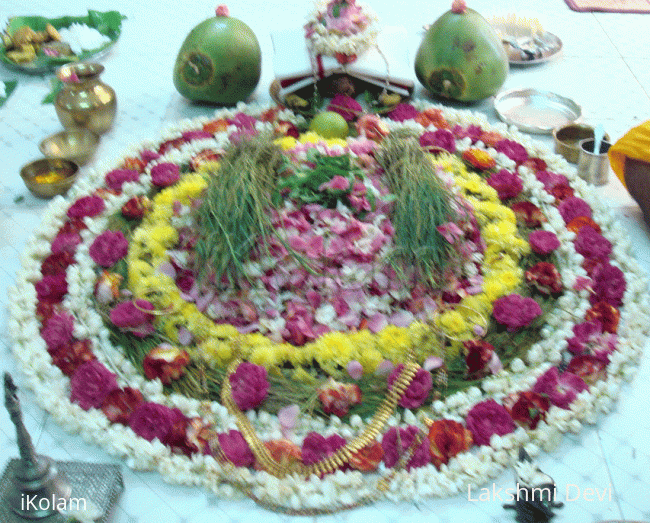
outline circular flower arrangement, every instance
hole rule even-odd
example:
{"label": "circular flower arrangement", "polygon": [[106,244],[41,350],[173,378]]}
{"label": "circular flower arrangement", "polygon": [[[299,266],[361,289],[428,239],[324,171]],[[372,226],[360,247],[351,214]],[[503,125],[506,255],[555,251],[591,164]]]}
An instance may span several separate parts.
{"label": "circular flower arrangement", "polygon": [[398,105],[385,119],[368,113],[353,117],[355,137],[327,141],[306,130],[306,120],[282,108],[239,107],[217,111],[213,117],[181,122],[154,142],[141,144],[113,165],[79,180],[66,198],[54,199],[35,238],[29,243],[12,297],[10,327],[18,360],[40,403],[67,429],[97,443],[136,469],[156,469],[173,481],[208,487],[221,496],[247,495],[270,508],[300,512],[337,510],[386,497],[396,500],[451,495],[488,480],[516,459],[521,446],[533,457],[541,448],[551,449],[563,432],[574,431],[609,409],[623,379],[630,377],[648,334],[646,281],[630,255],[628,240],[564,161],[506,126],[492,127],[478,115],[419,103]]}

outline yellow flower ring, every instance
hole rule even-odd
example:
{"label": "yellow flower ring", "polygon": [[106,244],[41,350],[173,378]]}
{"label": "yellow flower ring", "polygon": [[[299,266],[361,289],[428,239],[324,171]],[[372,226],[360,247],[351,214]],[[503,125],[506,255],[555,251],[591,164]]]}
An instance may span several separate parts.
{"label": "yellow flower ring", "polygon": [[[157,309],[170,311],[156,318],[156,327],[173,341],[177,342],[178,327],[182,326],[191,332],[196,342],[192,356],[225,367],[237,356],[268,368],[288,363],[296,367],[316,361],[323,368],[335,374],[337,365],[345,368],[350,361],[359,360],[366,374],[371,374],[384,359],[397,363],[403,361],[410,347],[419,347],[429,328],[417,320],[407,327],[387,326],[375,335],[364,329],[352,332],[330,332],[309,343],[299,347],[286,343],[278,343],[259,333],[240,334],[234,326],[216,324],[199,310],[196,305],[183,299],[172,277],[160,272],[156,269],[169,260],[168,251],[174,247],[179,237],[170,222],[175,202],[185,205],[200,197],[208,184],[206,175],[192,173],[184,175],[178,183],[161,191],[154,199],[152,209],[133,233],[127,258],[129,286],[135,297],[150,300]],[[458,304],[436,315],[435,324],[447,338],[456,342],[476,337],[473,331],[477,324],[485,328],[495,300],[516,290],[522,284],[523,272],[518,266],[520,256],[529,252],[529,243],[518,236],[515,214],[500,202],[496,192],[478,174],[468,171],[461,161],[448,154],[438,159],[431,157],[435,167],[451,174],[462,195],[473,207],[489,255],[482,267],[484,283],[482,292],[464,297]],[[286,151],[298,143],[316,145],[323,139],[311,132],[301,135],[298,141],[290,137],[277,140]],[[328,147],[338,146],[347,149],[347,142],[340,140],[325,140]],[[419,354],[423,359],[433,354]]]}

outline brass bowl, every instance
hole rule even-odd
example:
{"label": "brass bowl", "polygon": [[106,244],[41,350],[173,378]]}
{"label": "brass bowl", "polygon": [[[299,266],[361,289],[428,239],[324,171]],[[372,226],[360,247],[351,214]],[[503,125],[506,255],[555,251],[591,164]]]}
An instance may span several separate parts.
{"label": "brass bowl", "polygon": [[[572,163],[578,163],[579,153],[579,142],[585,139],[594,138],[594,127],[587,125],[574,123],[557,128],[552,131],[555,144],[555,152],[562,155],[568,161]],[[605,134],[605,140],[609,140],[609,136]]]}
{"label": "brass bowl", "polygon": [[46,138],[39,144],[39,148],[43,155],[49,158],[58,158],[70,160],[81,166],[89,161],[95,152],[99,143],[99,137],[94,133],[86,129],[70,129],[57,133]]}
{"label": "brass bowl", "polygon": [[20,174],[27,188],[36,196],[42,198],[51,198],[57,195],[64,194],[73,184],[77,177],[79,166],[72,161],[66,159],[50,158],[43,158],[29,163],[21,168]]}

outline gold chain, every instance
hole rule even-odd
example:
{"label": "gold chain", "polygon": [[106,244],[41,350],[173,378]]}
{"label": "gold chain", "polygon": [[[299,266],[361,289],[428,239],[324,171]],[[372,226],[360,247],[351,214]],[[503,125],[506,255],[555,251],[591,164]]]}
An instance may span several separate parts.
{"label": "gold chain", "polygon": [[232,397],[232,391],[229,377],[243,360],[235,358],[228,367],[226,376],[222,385],[221,396],[222,403],[235,418],[238,427],[260,466],[271,475],[281,478],[293,473],[298,473],[306,478],[315,473],[321,476],[332,472],[350,462],[353,454],[372,443],[380,433],[388,420],[395,411],[399,401],[407,389],[420,367],[414,361],[414,355],[412,347],[408,354],[404,367],[390,389],[370,422],[361,435],[345,445],[329,456],[308,466],[298,462],[287,465],[281,464],[273,458],[267,448],[258,436],[250,421],[237,406]]}

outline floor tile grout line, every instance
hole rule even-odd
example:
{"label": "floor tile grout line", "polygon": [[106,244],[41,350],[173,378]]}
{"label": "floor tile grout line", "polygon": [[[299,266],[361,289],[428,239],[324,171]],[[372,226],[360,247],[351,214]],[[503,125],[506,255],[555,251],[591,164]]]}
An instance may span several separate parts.
{"label": "floor tile grout line", "polygon": [[615,496],[615,502],[619,512],[620,517],[622,520],[625,519],[621,505],[619,496],[614,482],[608,457],[605,451],[599,429],[596,429],[596,433],[601,451],[602,456],[609,479],[610,480],[611,488]]}

